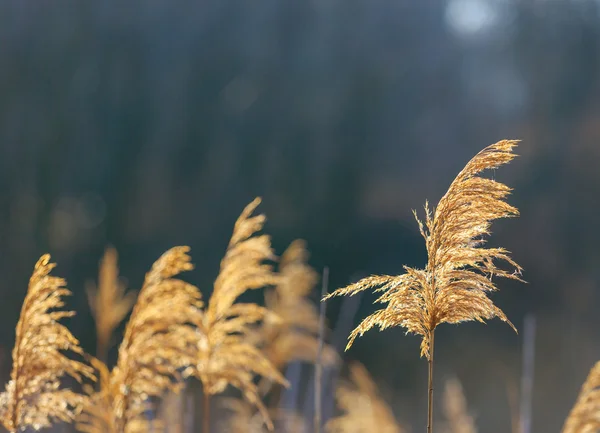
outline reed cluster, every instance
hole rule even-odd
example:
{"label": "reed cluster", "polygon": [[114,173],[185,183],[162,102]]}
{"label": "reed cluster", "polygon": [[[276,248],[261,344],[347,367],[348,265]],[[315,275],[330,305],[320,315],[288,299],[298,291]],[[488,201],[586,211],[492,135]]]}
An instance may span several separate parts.
{"label": "reed cluster", "polygon": [[[203,432],[218,428],[235,433],[263,433],[277,428],[290,432],[305,432],[310,424],[329,433],[402,433],[409,429],[398,422],[363,364],[350,363],[334,394],[338,411],[321,426],[322,368],[338,373],[344,369],[339,355],[325,341],[324,311],[312,299],[320,276],[309,265],[306,244],[300,240],[292,242],[279,258],[274,252],[269,235],[263,233],[266,215],[255,213],[260,203],[259,197],[245,207],[235,224],[209,298],[204,302],[200,289],[181,277],[194,268],[188,246],[169,248],[150,268],[139,291],[128,289],[119,275],[117,250],[108,247],[100,264],[98,282],[87,285],[90,308],[96,324],[97,342],[95,357],[85,353],[61,320],[75,314],[65,310],[63,297],[70,294],[63,279],[51,275],[54,266],[46,254],[36,263],[16,328],[10,380],[0,398],[0,422],[10,432],[46,428],[58,421],[72,424],[82,433],[141,433],[163,431],[182,433],[185,429],[183,404],[187,409],[186,386],[195,379],[203,385]],[[402,275],[370,276],[324,296],[323,302],[336,296],[353,295],[372,288],[380,295],[376,302],[385,306],[363,320],[350,334],[347,348],[374,326],[383,329],[399,326],[421,338],[420,355],[428,360],[428,432],[433,432],[433,376],[436,326],[498,318],[515,328],[489,295],[497,290],[496,277],[521,281],[521,268],[504,248],[486,246],[493,220],[518,216],[518,210],[506,201],[512,189],[480,174],[513,161],[517,140],[504,140],[485,148],[468,162],[433,209],[426,201],[423,221],[414,213],[427,251],[428,260],[422,269],[405,266]],[[308,422],[291,408],[280,407],[279,394],[291,385],[284,375],[286,367],[298,362],[315,367],[315,424]],[[593,368],[563,428],[564,433],[600,432],[600,363]],[[450,433],[475,433],[477,429],[459,381],[446,381],[443,429]],[[129,315],[112,369],[107,364],[117,329]],[[239,302],[241,294],[262,289],[265,305]],[[226,413],[225,422],[211,422],[210,415],[218,411]],[[242,398],[228,397],[232,391]]]}

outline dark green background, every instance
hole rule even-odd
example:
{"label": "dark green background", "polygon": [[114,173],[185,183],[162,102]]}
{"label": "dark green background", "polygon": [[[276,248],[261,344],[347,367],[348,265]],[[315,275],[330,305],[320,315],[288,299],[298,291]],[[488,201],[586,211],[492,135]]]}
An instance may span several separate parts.
{"label": "dark green background", "polygon": [[[279,253],[296,237],[307,239],[315,268],[331,267],[330,287],[339,287],[369,273],[400,273],[402,264],[423,266],[427,257],[410,209],[421,209],[426,199],[436,203],[458,171],[480,149],[502,138],[522,138],[518,160],[493,175],[516,189],[511,201],[522,211],[522,218],[496,223],[490,244],[508,247],[525,270],[526,285],[502,282],[494,299],[520,329],[527,313],[535,314],[537,325],[533,432],[558,431],[591,365],[600,358],[598,320],[600,173],[600,3],[592,1],[518,1],[464,0],[417,2],[405,0],[115,1],[5,1],[0,2],[0,345],[2,378],[7,380],[15,327],[33,264],[42,253],[50,251],[74,293],[69,305],[79,312],[69,325],[88,351],[95,347],[93,323],[85,297],[84,282],[94,278],[104,246],[110,243],[119,249],[121,270],[132,288],[138,288],[148,267],[167,247],[190,244],[197,269],[188,277],[208,296],[233,224],[241,209],[258,194],[265,199],[261,209],[269,218],[266,229]],[[482,432],[508,432],[510,418],[506,389],[520,380],[521,338],[500,322],[441,327],[436,336],[437,391],[441,391],[444,377],[458,375]],[[419,339],[395,330],[368,333],[346,356],[365,362],[400,419],[421,431],[426,415],[426,362],[418,356]],[[372,311],[370,293],[364,297],[354,323]],[[341,303],[331,302],[328,317],[334,325]]]}

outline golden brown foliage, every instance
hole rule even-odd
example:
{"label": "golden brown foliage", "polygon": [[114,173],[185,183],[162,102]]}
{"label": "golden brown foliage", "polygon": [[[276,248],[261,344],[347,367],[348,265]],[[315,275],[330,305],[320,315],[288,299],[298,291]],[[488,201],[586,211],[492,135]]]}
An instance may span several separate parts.
{"label": "golden brown foliage", "polygon": [[384,433],[400,433],[404,431],[395,419],[391,410],[378,394],[376,386],[365,367],[361,363],[355,362],[349,366],[350,377],[351,383],[341,383],[336,392],[336,401],[343,414],[328,421],[325,426],[326,433],[369,433],[373,432]]}
{"label": "golden brown foliage", "polygon": [[[193,269],[187,247],[175,247],[166,252],[154,264],[146,278],[126,329],[119,351],[117,364],[95,398],[100,403],[96,406],[86,407],[86,415],[80,423],[88,433],[96,433],[102,431],[112,431],[120,433],[134,433],[148,431],[153,426],[142,415],[149,407],[149,399],[159,397],[167,390],[178,390],[188,367],[195,362],[197,335],[194,325],[200,318],[200,293],[196,287],[174,277],[178,274]],[[105,405],[110,407],[107,416]]]}
{"label": "golden brown foliage", "polygon": [[[231,412],[227,417],[227,421],[223,423],[222,431],[229,433],[266,433],[264,421],[262,414],[255,411],[253,406],[242,400],[231,398],[221,399],[221,406]],[[298,414],[281,409],[276,409],[269,412],[270,416],[274,420],[281,426],[282,430],[288,433],[301,433],[305,431],[305,424],[302,418]]]}
{"label": "golden brown foliage", "polygon": [[445,415],[447,423],[447,429],[448,433],[477,433],[477,429],[473,417],[469,414],[466,400],[461,383],[455,378],[446,381],[444,390],[443,405]]}
{"label": "golden brown foliage", "polygon": [[[295,360],[299,360],[314,363],[317,356],[319,342],[318,338],[319,316],[315,305],[308,298],[313,290],[318,279],[318,274],[307,264],[308,254],[304,241],[296,239],[283,254],[280,260],[278,281],[275,289],[265,292],[266,307],[275,314],[281,320],[273,321],[266,320],[261,328],[261,339],[265,344],[263,349],[269,359],[277,368],[281,369],[288,363]],[[322,364],[329,365],[336,363],[337,356],[334,350],[329,346],[325,346],[322,355]]]}
{"label": "golden brown foliage", "polygon": [[[111,374],[107,366],[102,361],[90,356],[90,362],[97,371],[99,390],[88,384],[84,385],[84,390],[89,396],[87,403],[83,408],[82,412],[76,419],[76,429],[83,433],[114,433],[118,432],[117,420],[114,414],[114,396],[119,392],[117,388],[119,384],[115,382],[111,382]],[[157,420],[150,420],[142,418],[138,418],[128,421],[125,430],[128,433],[145,433],[156,431],[164,426],[162,422]],[[146,409],[151,409],[150,405],[146,404]]]}
{"label": "golden brown foliage", "polygon": [[100,264],[98,285],[90,283],[87,288],[88,301],[96,324],[97,342],[96,356],[105,362],[109,348],[110,342],[114,330],[125,317],[133,306],[136,300],[137,292],[133,291],[125,294],[126,286],[119,278],[119,272],[117,263],[118,257],[116,250],[111,247],[106,249],[102,260]]}
{"label": "golden brown foliage", "polygon": [[89,397],[87,404],[85,405],[81,414],[77,417],[76,428],[79,431],[85,433],[112,433],[116,432],[115,420],[112,411],[112,397],[110,377],[110,372],[107,366],[101,361],[93,357],[90,357],[90,362],[97,372],[99,390],[97,392],[92,385],[88,384],[84,385],[84,390]]}
{"label": "golden brown foliage", "polygon": [[200,334],[198,359],[196,365],[196,373],[202,382],[206,393],[210,395],[220,393],[229,385],[238,388],[249,402],[257,407],[262,414],[267,425],[272,429],[272,425],[265,407],[259,396],[257,387],[253,380],[257,374],[281,384],[287,383],[283,377],[258,348],[250,342],[249,336],[252,326],[269,316],[268,310],[255,304],[233,304],[242,293],[249,290],[262,288],[276,283],[276,278],[271,265],[265,262],[274,259],[269,236],[264,234],[255,237],[255,233],[261,230],[265,221],[265,215],[251,216],[261,200],[257,198],[246,207],[237,221],[225,256],[221,262],[220,272],[214,284],[214,290],[202,318],[198,323]]}
{"label": "golden brown foliage", "polygon": [[575,404],[564,424],[562,433],[595,433],[600,431],[600,361],[594,365],[585,381]]}
{"label": "golden brown foliage", "polygon": [[[421,355],[430,358],[430,345],[433,332],[440,323],[457,323],[473,320],[481,321],[497,317],[513,326],[502,311],[493,304],[487,294],[498,289],[491,279],[495,276],[519,280],[521,269],[509,256],[509,252],[502,248],[484,248],[485,241],[484,237],[490,234],[491,222],[496,219],[517,216],[518,210],[504,201],[512,189],[501,183],[477,176],[482,171],[496,168],[511,161],[516,155],[512,152],[518,141],[503,140],[484,149],[471,160],[455,179],[433,212],[425,205],[425,224],[417,218],[421,233],[426,242],[428,261],[426,269],[404,268],[406,273],[400,276],[370,276],[327,296],[353,295],[364,290],[374,288],[383,293],[376,302],[389,304],[367,318],[351,333],[347,347],[351,346],[357,336],[361,336],[376,325],[382,330],[391,327],[402,326],[409,332],[422,336]],[[503,260],[515,268],[514,273],[497,268],[495,260]]]}
{"label": "golden brown foliage", "polygon": [[55,265],[50,262],[50,255],[44,255],[37,262],[32,275],[16,329],[16,342],[12,353],[13,363],[10,381],[7,385],[6,390],[0,397],[0,404],[3,408],[0,421],[8,431],[15,432],[31,427],[37,430],[51,425],[55,419],[70,423],[81,409],[86,400],[85,396],[66,389],[60,389],[60,378],[67,374],[80,382],[84,376],[94,380],[92,368],[80,362],[68,359],[61,351],[68,351],[83,355],[78,341],[63,324],[57,323],[60,319],[73,316],[75,312],[59,310],[65,305],[61,297],[72,294],[65,286],[65,280],[49,275]]}

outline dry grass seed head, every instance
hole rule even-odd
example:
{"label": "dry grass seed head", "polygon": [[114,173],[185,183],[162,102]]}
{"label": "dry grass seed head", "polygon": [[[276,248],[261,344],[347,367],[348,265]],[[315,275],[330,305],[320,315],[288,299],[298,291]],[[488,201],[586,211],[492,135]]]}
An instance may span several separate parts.
{"label": "dry grass seed head", "polygon": [[147,424],[142,414],[148,409],[149,399],[160,396],[167,390],[177,391],[181,385],[186,369],[195,363],[197,334],[194,324],[200,321],[201,295],[198,289],[194,286],[174,277],[193,268],[188,252],[189,247],[174,247],[163,254],[154,264],[146,277],[130,319],[126,327],[124,337],[119,349],[118,362],[112,372],[109,386],[112,394],[112,409],[116,431],[129,433],[138,431]]}
{"label": "dry grass seed head", "polygon": [[105,250],[104,255],[100,264],[98,284],[90,283],[87,287],[87,292],[89,304],[95,321],[97,337],[97,351],[96,356],[105,361],[109,348],[114,330],[121,322],[129,312],[135,303],[137,295],[137,291],[131,291],[125,294],[126,287],[122,280],[119,279],[118,258],[117,252],[115,248],[110,247]]}
{"label": "dry grass seed head", "polygon": [[78,341],[65,326],[57,322],[62,318],[74,316],[74,311],[61,311],[64,304],[62,297],[72,293],[65,287],[65,280],[49,275],[55,265],[50,262],[50,255],[44,255],[37,261],[32,275],[16,329],[15,345],[12,353],[13,363],[10,381],[0,399],[3,409],[1,415],[2,425],[12,433],[30,427],[36,430],[50,426],[54,420],[72,422],[85,403],[87,397],[67,389],[60,389],[60,380],[65,375],[71,376],[80,382],[85,377],[95,380],[92,368],[80,362],[67,358],[63,352],[68,351],[81,355],[83,352]]}
{"label": "dry grass seed head", "polygon": [[[440,323],[457,323],[474,320],[483,322],[496,316],[514,328],[503,312],[493,304],[487,293],[498,290],[491,277],[502,277],[518,280],[522,269],[509,256],[509,252],[502,248],[485,248],[485,237],[490,234],[491,222],[497,219],[518,216],[518,210],[504,201],[511,191],[509,187],[496,181],[478,176],[482,171],[496,168],[511,161],[516,156],[512,151],[518,142],[513,140],[503,140],[486,148],[476,155],[457,176],[433,212],[425,204],[425,223],[417,219],[421,233],[425,240],[428,257],[426,269],[405,268],[405,274],[398,276],[371,276],[334,292],[325,298],[340,295],[352,295],[367,289],[375,289],[382,294],[376,302],[387,303],[387,307],[377,311],[366,319],[351,333],[347,348],[351,346],[354,340],[375,326],[382,330],[390,327],[401,326],[411,333],[422,336],[421,356],[430,357],[429,347],[433,331]],[[508,271],[496,267],[496,261],[506,261],[514,270]]]}
{"label": "dry grass seed head", "polygon": [[[222,398],[220,401],[220,406],[230,412],[222,426],[222,431],[229,433],[265,433],[268,431],[265,427],[264,421],[260,412],[257,412],[253,406],[242,400],[233,398]],[[269,410],[270,416],[282,427],[282,431],[289,433],[303,433],[305,430],[305,424],[301,416],[288,410],[281,409]]]}
{"label": "dry grass seed head", "polygon": [[564,433],[595,433],[600,431],[600,361],[594,365],[582,387],[576,402],[564,424],[562,431]]}
{"label": "dry grass seed head", "polygon": [[477,433],[477,429],[473,417],[469,414],[466,400],[461,383],[457,378],[446,380],[443,399],[443,407],[447,423],[447,433]]}
{"label": "dry grass seed head", "polygon": [[328,421],[325,426],[325,432],[330,433],[369,433],[373,432],[388,433],[400,433],[404,431],[395,419],[391,410],[378,394],[377,388],[365,367],[356,361],[349,366],[350,382],[339,385],[335,396],[338,407],[342,410],[342,414]]}
{"label": "dry grass seed head", "polygon": [[[286,250],[280,259],[278,281],[275,288],[265,293],[266,306],[281,320],[270,321],[266,320],[261,328],[261,339],[265,344],[264,351],[275,366],[280,369],[290,362],[296,360],[314,363],[317,357],[319,340],[318,339],[319,315],[316,307],[309,298],[319,278],[317,273],[307,264],[308,256],[305,242],[301,240],[295,240]],[[333,365],[337,360],[337,353],[329,346],[325,346],[323,351],[322,360],[324,365]]]}
{"label": "dry grass seed head", "polygon": [[245,208],[235,224],[233,234],[214,285],[214,289],[203,318],[198,324],[199,329],[198,354],[196,373],[202,382],[207,394],[218,394],[230,385],[240,390],[247,401],[258,408],[268,426],[272,429],[272,424],[254,381],[256,374],[287,386],[286,380],[257,347],[253,344],[248,336],[254,325],[270,316],[268,310],[255,304],[234,304],[238,297],[248,290],[263,288],[276,283],[276,276],[267,261],[275,259],[268,235],[254,235],[262,229],[265,221],[265,215],[251,216],[261,200],[257,198]]}
{"label": "dry grass seed head", "polygon": [[84,390],[89,398],[82,411],[77,418],[75,426],[77,430],[83,433],[116,433],[116,427],[112,411],[112,402],[114,393],[111,389],[110,372],[108,368],[103,362],[96,358],[90,356],[90,362],[97,372],[98,382],[98,390],[90,384],[84,384]]}

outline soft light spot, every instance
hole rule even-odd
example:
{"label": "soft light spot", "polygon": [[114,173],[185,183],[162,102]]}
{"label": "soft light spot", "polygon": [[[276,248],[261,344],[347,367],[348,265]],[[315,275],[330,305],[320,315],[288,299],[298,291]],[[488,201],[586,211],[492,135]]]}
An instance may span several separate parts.
{"label": "soft light spot", "polygon": [[474,36],[488,30],[495,25],[498,18],[498,13],[494,6],[486,0],[450,0],[446,8],[446,20],[449,27],[455,32],[461,35],[468,36]]}

